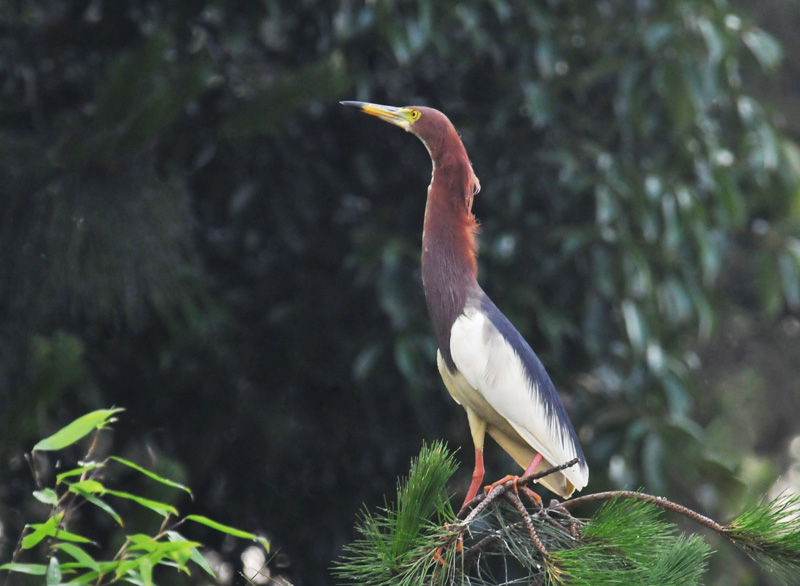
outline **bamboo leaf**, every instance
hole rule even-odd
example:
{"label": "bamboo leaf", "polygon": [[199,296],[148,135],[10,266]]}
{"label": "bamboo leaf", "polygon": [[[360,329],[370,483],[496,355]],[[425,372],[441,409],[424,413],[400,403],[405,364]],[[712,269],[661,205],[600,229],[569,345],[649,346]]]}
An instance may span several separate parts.
{"label": "bamboo leaf", "polygon": [[102,466],[102,464],[98,462],[88,462],[83,464],[78,468],[72,469],[64,472],[56,476],[56,485],[61,484],[66,478],[70,478],[75,476],[79,476],[85,473],[93,470]]}
{"label": "bamboo leaf", "polygon": [[32,524],[25,526],[29,529],[32,529],[32,532],[28,534],[22,539],[21,544],[22,549],[29,549],[34,547],[44,539],[55,534],[58,524],[63,516],[63,512],[50,518],[45,523],[39,524]]}
{"label": "bamboo leaf", "polygon": [[71,542],[80,543],[95,543],[91,540],[83,536],[63,529],[59,529],[53,536],[60,540]]}
{"label": "bamboo leaf", "polygon": [[179,489],[189,494],[193,499],[194,497],[192,491],[186,486],[161,476],[128,460],[116,456],[112,456],[108,459],[118,462],[143,474],[156,481],[171,487]]}
{"label": "bamboo leaf", "polygon": [[115,421],[114,415],[125,410],[121,408],[111,408],[113,409],[98,410],[82,416],[50,436],[38,442],[33,449],[35,451],[52,451],[62,449],[78,441],[96,429],[101,429],[106,425]]}
{"label": "bamboo leaf", "polygon": [[52,556],[49,561],[49,562],[46,574],[46,586],[55,586],[61,583],[62,579],[62,574],[60,566],[58,560],[56,556]]}
{"label": "bamboo leaf", "polygon": [[83,494],[88,493],[102,493],[105,489],[103,485],[99,481],[93,480],[85,480],[70,485],[69,488],[70,491]]}
{"label": "bamboo leaf", "polygon": [[10,563],[0,565],[0,570],[5,570],[10,572],[14,572],[31,575],[45,575],[48,568],[43,564]]}
{"label": "bamboo leaf", "polygon": [[33,491],[33,495],[38,501],[48,505],[55,506],[58,502],[58,496],[55,491],[49,488],[46,488],[42,490]]}
{"label": "bamboo leaf", "polygon": [[[194,562],[204,571],[210,576],[217,578],[215,573],[206,559],[196,547],[191,547],[190,559]],[[167,534],[168,538],[172,541],[181,542],[185,542],[189,541],[176,531],[168,531]]]}
{"label": "bamboo leaf", "polygon": [[80,535],[59,528],[59,524],[63,517],[63,511],[58,514],[48,519],[45,523],[28,525],[27,527],[34,530],[23,538],[21,544],[22,549],[30,549],[34,547],[44,539],[50,537],[56,537],[60,540],[65,541],[84,543],[93,543],[89,539]]}
{"label": "bamboo leaf", "polygon": [[762,66],[767,69],[775,69],[779,64],[782,58],[782,51],[780,43],[771,35],[762,29],[752,26],[749,30],[745,31],[742,37],[745,43]]}
{"label": "bamboo leaf", "polygon": [[239,538],[252,540],[260,543],[268,552],[270,547],[268,540],[262,537],[256,535],[212,520],[206,517],[198,515],[189,515],[184,519],[191,521],[207,526],[220,532],[228,534]]}
{"label": "bamboo leaf", "polygon": [[137,496],[129,493],[109,489],[105,489],[105,494],[111,495],[128,500],[130,500],[146,508],[151,510],[164,517],[171,515],[178,516],[178,511],[171,505]]}
{"label": "bamboo leaf", "polygon": [[[100,498],[91,493],[98,492],[102,493],[105,490],[101,483],[94,481],[85,481],[70,486],[70,491],[78,494],[87,501],[104,511],[116,521],[120,526],[124,526],[123,520],[110,505]],[[88,486],[89,490],[84,489]]]}
{"label": "bamboo leaf", "polygon": [[72,543],[67,543],[62,542],[54,544],[55,548],[64,552],[76,560],[77,564],[66,563],[61,565],[63,568],[74,567],[84,567],[92,570],[99,571],[99,565],[97,561],[80,547]]}
{"label": "bamboo leaf", "polygon": [[147,557],[141,557],[140,560],[139,570],[144,586],[153,586],[152,574],[153,564],[151,560]]}

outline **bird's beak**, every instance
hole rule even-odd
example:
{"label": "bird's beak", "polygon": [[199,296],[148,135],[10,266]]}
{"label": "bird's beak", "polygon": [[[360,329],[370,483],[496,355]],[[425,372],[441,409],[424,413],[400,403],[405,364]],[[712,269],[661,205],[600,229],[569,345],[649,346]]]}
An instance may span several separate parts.
{"label": "bird's beak", "polygon": [[411,124],[410,114],[407,109],[356,101],[341,101],[340,104],[359,108],[365,113],[379,118],[385,121],[398,126],[409,132]]}

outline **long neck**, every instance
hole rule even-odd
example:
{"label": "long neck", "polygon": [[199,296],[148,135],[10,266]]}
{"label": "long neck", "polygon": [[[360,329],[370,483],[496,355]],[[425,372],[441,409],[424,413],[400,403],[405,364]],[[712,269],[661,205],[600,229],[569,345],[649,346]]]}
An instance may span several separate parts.
{"label": "long neck", "polygon": [[422,275],[428,309],[438,346],[448,367],[454,368],[450,352],[450,330],[456,318],[462,313],[469,294],[478,290],[476,257],[477,249],[475,238],[477,223],[471,211],[472,199],[479,188],[479,184],[459,140],[457,145],[464,154],[460,157],[437,157],[435,149],[430,149],[434,165],[432,180],[428,192],[423,233],[422,264]]}

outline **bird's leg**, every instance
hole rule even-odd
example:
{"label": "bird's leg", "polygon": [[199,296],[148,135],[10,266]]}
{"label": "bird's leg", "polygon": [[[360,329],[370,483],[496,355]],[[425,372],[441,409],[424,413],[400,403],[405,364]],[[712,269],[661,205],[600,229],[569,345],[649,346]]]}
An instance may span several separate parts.
{"label": "bird's leg", "polygon": [[537,468],[542,461],[543,457],[540,453],[537,453],[530,464],[524,472],[522,477],[527,477],[534,474]]}
{"label": "bird's leg", "polygon": [[[523,475],[523,478],[533,475],[544,457],[538,452],[530,464],[526,469]],[[542,500],[540,496],[527,486],[523,487],[525,493],[538,507],[542,508]]]}
{"label": "bird's leg", "polygon": [[474,499],[482,482],[484,475],[483,452],[481,449],[475,448],[475,466],[473,472],[471,484],[464,501],[462,509],[471,501]]}
{"label": "bird's leg", "polygon": [[471,501],[474,499],[483,480],[484,474],[483,452],[484,440],[487,423],[482,419],[470,408],[465,408],[468,416],[468,420],[475,450],[475,464],[472,477],[472,481],[464,502],[462,509]]}

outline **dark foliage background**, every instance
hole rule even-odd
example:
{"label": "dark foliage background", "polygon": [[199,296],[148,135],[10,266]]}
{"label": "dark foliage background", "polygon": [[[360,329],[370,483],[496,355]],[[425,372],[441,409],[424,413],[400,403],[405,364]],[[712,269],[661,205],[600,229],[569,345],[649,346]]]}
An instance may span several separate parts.
{"label": "dark foliage background", "polygon": [[[459,127],[483,187],[474,208],[482,223],[481,282],[547,363],[578,428],[593,472],[589,490],[643,487],[725,519],[772,488],[797,485],[798,379],[800,320],[800,152],[790,138],[798,136],[796,60],[785,59],[772,31],[797,55],[794,3],[775,0],[752,16],[722,1],[511,2],[352,1],[170,2],[79,0],[28,0],[0,4],[0,557],[7,560],[23,525],[41,512],[29,506],[30,475],[22,455],[39,438],[89,409],[117,405],[128,408],[113,441],[131,458],[191,484],[199,499],[179,506],[269,536],[278,552],[269,568],[299,584],[330,584],[330,562],[350,538],[359,503],[380,504],[423,441],[443,438],[464,449],[458,491],[466,489],[472,459],[466,422],[439,382],[418,273],[421,221],[430,168],[426,151],[410,136],[336,105],[341,98],[393,104],[421,103],[443,109]],[[732,553],[711,569],[726,584],[760,583],[754,567]],[[489,456],[490,476],[508,472],[511,462],[496,449]],[[234,565],[239,552],[227,543],[209,543]]]}

